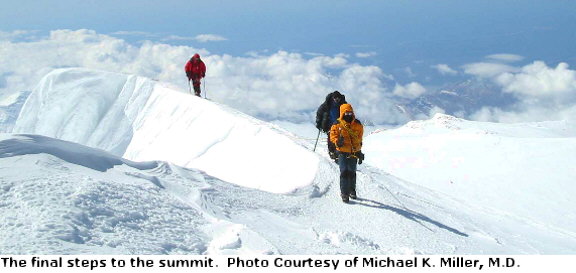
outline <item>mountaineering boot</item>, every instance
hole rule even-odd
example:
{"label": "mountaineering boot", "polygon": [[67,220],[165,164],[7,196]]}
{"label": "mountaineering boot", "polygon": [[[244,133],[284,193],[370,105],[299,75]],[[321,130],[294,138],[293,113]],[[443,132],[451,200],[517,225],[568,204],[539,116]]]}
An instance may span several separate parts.
{"label": "mountaineering boot", "polygon": [[342,201],[345,203],[349,203],[349,196],[345,194],[341,194]]}
{"label": "mountaineering boot", "polygon": [[353,199],[357,199],[356,191],[354,190],[352,190],[352,191],[349,196],[349,197]]}

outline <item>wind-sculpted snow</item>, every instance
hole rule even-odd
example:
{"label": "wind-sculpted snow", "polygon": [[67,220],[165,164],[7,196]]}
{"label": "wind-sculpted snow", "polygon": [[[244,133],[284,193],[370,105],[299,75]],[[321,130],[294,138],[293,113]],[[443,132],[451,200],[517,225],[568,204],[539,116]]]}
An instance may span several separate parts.
{"label": "wind-sculpted snow", "polygon": [[209,101],[176,91],[165,85],[141,77],[82,69],[60,69],[52,72],[41,81],[30,96],[24,106],[14,128],[14,133],[37,134],[78,143],[101,149],[133,161],[145,161],[164,160],[185,167],[197,168],[223,180],[241,185],[274,192],[289,192],[312,183],[317,172],[318,157],[293,141],[293,136],[268,124]]}
{"label": "wind-sculpted snow", "polygon": [[[206,252],[205,239],[199,229],[209,223],[198,212],[170,193],[174,185],[161,177],[170,176],[169,165],[157,162],[143,163],[134,163],[99,150],[70,142],[39,136],[15,136],[5,139],[0,135],[0,168],[2,175],[0,181],[0,252],[6,254],[126,254],[134,253],[151,254],[200,254]],[[195,189],[189,183],[202,184],[201,180],[189,180],[180,178],[180,182],[187,186],[178,191],[182,197]],[[199,177],[203,176],[197,171],[188,171]]]}
{"label": "wind-sculpted snow", "polygon": [[[317,195],[318,188],[332,182],[331,175],[320,178],[317,185],[300,189],[291,195],[275,194],[230,184],[196,170],[183,168],[164,162],[136,163],[128,161],[102,151],[70,142],[35,135],[0,135],[0,233],[0,252],[7,254],[289,254],[354,254],[445,253],[452,253],[456,244],[459,252],[468,253],[473,250],[461,242],[469,237],[462,229],[463,225],[448,215],[459,214],[418,205],[420,196],[415,203],[405,196],[416,196],[384,178],[375,183],[366,183],[366,178],[360,178],[359,190],[366,197],[350,206],[342,204],[337,198],[338,187],[326,187],[324,195]],[[335,168],[328,164],[321,164],[324,173],[334,173]],[[383,190],[388,187],[405,195],[396,197]],[[435,236],[419,236],[418,232],[431,232]],[[408,232],[415,237],[401,235]],[[488,242],[487,249],[495,246]]]}
{"label": "wind-sculpted snow", "polygon": [[362,197],[348,205],[339,200],[339,189],[333,178],[337,176],[337,167],[321,159],[317,184],[300,189],[292,194],[275,194],[233,185],[194,169],[184,168],[165,162],[133,163],[102,151],[66,141],[31,135],[0,135],[0,234],[0,252],[6,254],[299,254],[354,254],[358,255],[393,254],[453,254],[574,253],[574,238],[569,234],[556,232],[511,216],[464,203],[396,178],[372,167],[363,166],[358,174],[357,190]]}
{"label": "wind-sculpted snow", "polygon": [[157,162],[135,162],[111,155],[103,151],[78,144],[56,139],[54,139],[38,135],[20,135],[19,138],[8,139],[0,142],[0,158],[32,154],[48,154],[59,158],[65,161],[99,171],[105,171],[112,168],[117,165],[125,164],[134,168],[143,169],[151,169],[157,166]]}

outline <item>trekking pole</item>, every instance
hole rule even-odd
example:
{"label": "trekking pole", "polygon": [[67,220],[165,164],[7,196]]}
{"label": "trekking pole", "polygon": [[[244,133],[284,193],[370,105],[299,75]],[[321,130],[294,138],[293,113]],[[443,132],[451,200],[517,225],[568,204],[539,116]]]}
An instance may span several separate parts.
{"label": "trekking pole", "polygon": [[318,143],[319,137],[321,132],[321,128],[320,130],[319,128],[318,133],[315,143],[313,151],[315,151],[316,148]]}
{"label": "trekking pole", "polygon": [[321,127],[322,128],[326,127],[322,125],[324,125],[327,120],[328,122],[328,112],[324,112],[322,115],[322,120],[321,125],[318,132],[318,136],[317,136],[315,145],[313,151],[315,151],[318,141],[321,131]]}
{"label": "trekking pole", "polygon": [[190,82],[191,82],[190,78],[188,81],[189,87],[189,91],[192,95],[192,87]]}
{"label": "trekking pole", "polygon": [[206,100],[207,98],[207,91],[205,87],[206,83],[206,78],[204,78],[203,84],[204,94],[205,92],[204,97]]}

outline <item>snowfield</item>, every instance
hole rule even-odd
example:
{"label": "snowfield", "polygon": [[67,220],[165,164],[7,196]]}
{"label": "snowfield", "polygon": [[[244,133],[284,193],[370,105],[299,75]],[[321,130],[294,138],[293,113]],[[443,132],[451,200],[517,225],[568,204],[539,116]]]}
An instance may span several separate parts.
{"label": "snowfield", "polygon": [[367,159],[368,163],[401,178],[452,196],[473,205],[493,208],[549,230],[574,236],[576,217],[574,194],[576,193],[574,160],[576,153],[576,127],[573,123],[565,121],[516,124],[505,124],[474,122],[464,120],[441,114],[437,114],[433,119],[426,121],[413,121],[399,129],[383,133],[374,134],[366,140],[366,145],[372,147],[375,156]]}
{"label": "snowfield", "polygon": [[366,163],[359,166],[357,189],[360,199],[346,205],[339,200],[338,167],[326,157],[325,144],[312,153],[314,142],[214,102],[198,98],[165,84],[136,76],[81,69],[59,69],[46,76],[28,98],[11,134],[0,134],[0,254],[15,254],[572,254],[576,253],[575,187],[571,181],[575,176],[576,126],[569,121],[522,124],[497,124],[466,121],[440,114],[430,120],[411,122],[400,128],[366,134],[364,148]]}

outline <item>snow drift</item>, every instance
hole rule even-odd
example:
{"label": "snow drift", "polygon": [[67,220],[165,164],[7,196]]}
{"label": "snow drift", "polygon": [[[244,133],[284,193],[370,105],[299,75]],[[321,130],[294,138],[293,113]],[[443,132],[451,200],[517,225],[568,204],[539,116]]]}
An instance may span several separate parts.
{"label": "snow drift", "polygon": [[[251,233],[224,219],[219,219],[204,212],[202,208],[214,209],[210,200],[201,200],[201,191],[212,192],[218,183],[232,187],[197,170],[185,169],[163,162],[132,162],[110,154],[104,151],[69,142],[36,135],[0,135],[0,159],[1,167],[0,192],[0,253],[9,254],[217,254],[232,248],[219,245],[225,243],[235,246],[232,253],[256,253],[274,251],[273,247],[260,249],[258,236],[248,237]],[[235,245],[238,237],[224,237],[229,228],[244,236],[244,245]]]}
{"label": "snow drift", "polygon": [[[24,105],[14,128],[15,133],[37,134],[69,141],[105,150],[127,159],[136,161],[163,160],[185,167],[196,168],[221,179],[241,185],[276,192],[289,192],[312,183],[317,172],[318,158],[312,153],[307,152],[305,147],[294,141],[294,136],[285,131],[221,105],[177,91],[172,87],[141,77],[106,72],[72,68],[55,70],[42,79]],[[225,169],[216,167],[220,164],[229,166]]]}

